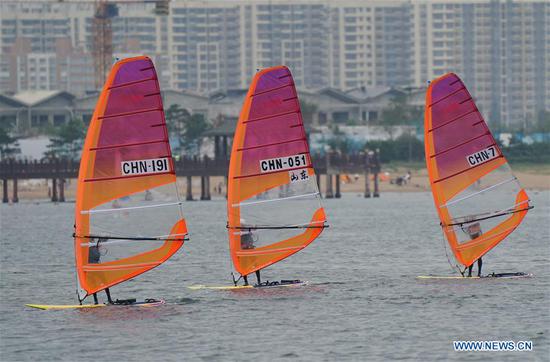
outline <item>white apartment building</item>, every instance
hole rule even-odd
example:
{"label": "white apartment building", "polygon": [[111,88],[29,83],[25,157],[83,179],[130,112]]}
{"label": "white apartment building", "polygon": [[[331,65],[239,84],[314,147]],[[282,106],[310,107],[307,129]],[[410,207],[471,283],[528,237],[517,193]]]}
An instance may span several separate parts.
{"label": "white apartment building", "polygon": [[[119,5],[119,16],[112,20],[114,54],[120,56],[147,54],[155,60],[162,88],[210,93],[220,89],[246,88],[257,69],[284,63],[291,68],[297,85],[302,88],[316,89],[331,87],[346,91],[374,86],[425,87],[432,79],[451,71],[462,77],[487,119],[496,125],[528,125],[534,122],[540,110],[550,110],[550,1],[544,0],[219,0],[171,0],[169,16],[155,16],[152,3]],[[93,87],[88,55],[92,46],[93,2],[57,4],[6,0],[0,4],[0,92],[6,90],[14,92],[45,87],[67,90],[79,94]],[[32,59],[46,57],[56,64],[47,68],[56,75],[40,75],[52,81],[32,83],[25,82],[33,76],[25,58],[28,52]],[[58,38],[69,39],[72,50],[59,53]],[[23,39],[30,39],[29,50],[16,46]],[[88,64],[79,77],[79,67]],[[18,64],[13,57],[23,57]],[[59,68],[72,67],[70,71]]]}
{"label": "white apartment building", "polygon": [[414,86],[423,86],[430,80],[451,71],[460,75],[475,98],[478,106],[484,115],[493,123],[505,126],[520,122],[526,127],[536,119],[538,111],[550,108],[550,2],[546,1],[460,0],[415,0],[411,1],[414,33]]}

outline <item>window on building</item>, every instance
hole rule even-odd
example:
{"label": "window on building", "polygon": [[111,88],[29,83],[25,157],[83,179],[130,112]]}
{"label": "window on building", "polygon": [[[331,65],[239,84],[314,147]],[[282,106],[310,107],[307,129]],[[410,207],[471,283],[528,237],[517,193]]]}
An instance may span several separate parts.
{"label": "window on building", "polygon": [[378,112],[376,111],[369,111],[368,113],[368,117],[369,121],[374,121],[378,120]]}
{"label": "window on building", "polygon": [[326,113],[322,112],[319,112],[319,124],[321,125],[325,125],[327,122],[327,117]]}
{"label": "window on building", "polygon": [[333,121],[337,123],[344,123],[348,121],[349,119],[349,113],[347,112],[334,112],[332,115]]}
{"label": "window on building", "polygon": [[53,122],[54,120],[54,126],[59,126],[65,124],[66,120],[66,119],[65,115],[54,115]]}

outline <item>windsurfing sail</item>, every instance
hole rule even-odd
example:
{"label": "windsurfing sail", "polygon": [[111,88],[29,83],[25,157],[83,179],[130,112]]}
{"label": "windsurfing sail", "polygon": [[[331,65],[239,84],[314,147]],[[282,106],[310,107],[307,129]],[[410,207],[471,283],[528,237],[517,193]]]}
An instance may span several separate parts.
{"label": "windsurfing sail", "polygon": [[234,136],[228,179],[228,228],[231,258],[236,269],[243,276],[277,262],[303,249],[320,235],[326,225],[326,216],[320,201],[320,196],[314,170],[312,164],[298,99],[292,76],[288,68],[283,65],[261,70],[255,75],[243,105]]}
{"label": "windsurfing sail", "polygon": [[530,201],[525,191],[511,171],[510,167],[468,91],[461,80],[455,74],[449,73],[431,82],[427,92],[425,112],[425,156],[435,205],[439,215],[443,232],[457,260],[465,266],[469,266],[476,260],[490,250],[517,228],[530,208]]}
{"label": "windsurfing sail", "polygon": [[119,61],[114,65],[101,93],[91,120],[83,148],[78,180],[75,217],[75,233],[74,246],[77,272],[78,296],[81,301],[87,296],[141,274],[163,263],[183,245],[187,232],[176,187],[176,177],[169,143],[160,90],[154,65],[148,57],[140,56]]}

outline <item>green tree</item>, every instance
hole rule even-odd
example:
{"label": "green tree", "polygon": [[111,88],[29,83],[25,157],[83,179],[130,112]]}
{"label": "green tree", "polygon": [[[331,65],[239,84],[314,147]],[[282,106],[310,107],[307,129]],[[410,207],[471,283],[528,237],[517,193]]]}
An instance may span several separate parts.
{"label": "green tree", "polygon": [[300,106],[303,119],[304,123],[308,123],[309,124],[313,123],[313,120],[314,116],[318,111],[318,105],[315,103],[309,102],[305,100],[301,99],[300,100]]}
{"label": "green tree", "polygon": [[165,118],[167,123],[168,131],[173,135],[177,136],[180,142],[184,132],[186,119],[190,118],[190,113],[185,109],[176,104],[172,104],[165,112]]}
{"label": "green tree", "polygon": [[343,154],[347,154],[352,152],[353,146],[353,142],[346,136],[345,132],[341,131],[338,125],[334,124],[330,126],[332,134],[324,143],[330,148],[328,150],[332,152],[340,152]]}
{"label": "green tree", "polygon": [[67,123],[57,128],[54,135],[50,139],[50,144],[47,146],[49,151],[46,151],[45,156],[49,158],[57,158],[78,159],[83,145],[86,130],[83,121],[77,118],[73,118]]}
{"label": "green tree", "polygon": [[387,107],[382,110],[379,123],[383,126],[384,130],[388,133],[391,139],[393,139],[394,133],[394,127],[400,125],[418,125],[422,123],[423,110],[419,107],[416,107],[408,104],[408,97],[405,95],[399,95],[394,98]]}
{"label": "green tree", "polygon": [[179,151],[184,151],[190,154],[200,154],[200,149],[202,145],[202,139],[205,132],[211,128],[211,125],[202,114],[191,114],[185,109],[176,104],[172,104],[165,112],[165,117],[169,133],[173,136],[177,138],[180,145],[176,150]]}
{"label": "green tree", "polygon": [[184,123],[183,144],[183,148],[191,153],[200,154],[200,151],[204,134],[207,131],[211,128],[210,124],[202,114],[193,114],[185,119]]}
{"label": "green tree", "polygon": [[542,110],[538,113],[538,116],[536,129],[538,132],[549,133],[550,133],[550,111]]}
{"label": "green tree", "polygon": [[381,162],[400,161],[422,161],[424,158],[424,144],[414,136],[406,135],[402,135],[395,140],[379,141],[371,141],[366,143],[365,147],[369,149],[380,149],[380,158]]}
{"label": "green tree", "polygon": [[507,159],[511,163],[527,163],[550,164],[550,142],[540,142],[529,145],[521,143],[511,144],[509,147],[503,148],[503,152]]}
{"label": "green tree", "polygon": [[16,154],[20,152],[19,145],[17,139],[11,136],[10,127],[4,124],[0,124],[0,159],[4,159],[12,157]]}

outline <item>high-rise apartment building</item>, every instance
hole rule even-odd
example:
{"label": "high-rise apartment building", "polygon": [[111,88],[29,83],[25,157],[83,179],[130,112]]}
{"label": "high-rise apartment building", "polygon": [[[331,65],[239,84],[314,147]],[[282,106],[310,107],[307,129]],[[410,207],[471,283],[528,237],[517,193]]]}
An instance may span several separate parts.
{"label": "high-rise apartment building", "polygon": [[[504,125],[527,124],[535,120],[539,111],[550,108],[550,2],[543,0],[188,0],[171,0],[169,16],[154,15],[152,4],[138,3],[119,5],[119,15],[112,20],[114,54],[122,56],[146,53],[155,60],[162,88],[187,89],[207,93],[220,89],[245,88],[258,68],[281,64],[287,64],[293,72],[297,87],[304,88],[334,87],[343,90],[373,86],[400,86],[425,87],[430,80],[451,71],[461,76],[473,94],[481,111],[492,123]],[[91,64],[93,2],[56,4],[6,0],[0,4],[0,91],[15,91],[48,87],[81,93],[94,87],[90,76]],[[59,51],[60,38],[69,39],[70,51]],[[49,75],[35,69],[48,68]]]}
{"label": "high-rise apartment building", "polygon": [[462,1],[456,0],[443,1],[427,0],[412,1],[414,36],[414,85],[419,86],[430,80],[452,70],[461,76],[473,94],[480,109],[492,123],[504,125],[521,122],[525,125],[535,120],[539,111],[550,108],[550,1],[515,1],[493,0]]}

